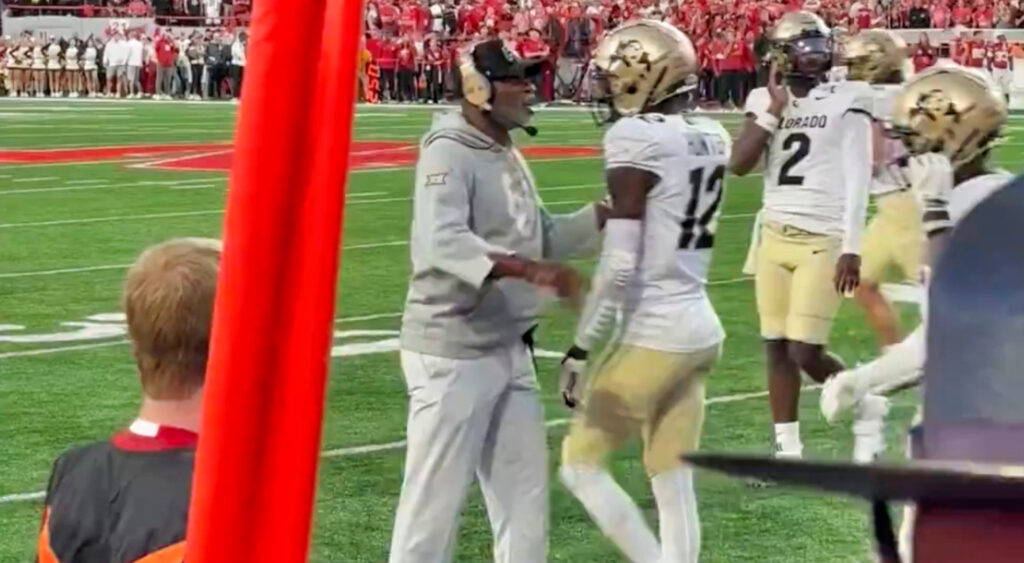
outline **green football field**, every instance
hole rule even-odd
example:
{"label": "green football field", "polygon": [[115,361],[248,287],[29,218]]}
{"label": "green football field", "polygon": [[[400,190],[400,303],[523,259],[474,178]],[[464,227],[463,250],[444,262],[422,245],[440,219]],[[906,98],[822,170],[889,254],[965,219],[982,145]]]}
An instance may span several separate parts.
{"label": "green football field", "polygon": [[[131,421],[138,403],[138,385],[117,300],[125,269],[145,246],[176,236],[220,236],[235,107],[227,104],[0,100],[0,562],[32,561],[44,487],[53,458],[71,445],[105,438]],[[406,394],[398,362],[397,334],[408,274],[408,234],[416,140],[425,131],[436,108],[400,107],[359,109],[346,215],[335,338],[323,435],[312,561],[385,561],[402,474]],[[784,488],[752,489],[737,481],[701,472],[698,482],[705,562],[829,562],[870,560],[866,503]],[[707,450],[768,452],[772,440],[752,283],[740,272],[761,194],[759,176],[729,179],[711,275],[711,296],[729,334],[723,359],[710,381],[704,445]],[[540,136],[523,140],[544,202],[554,212],[567,212],[602,195],[601,161],[594,155],[602,134],[586,112],[542,111],[537,118]],[[555,479],[551,482],[551,561],[621,561],[621,557]],[[552,307],[541,324],[539,368],[549,423],[548,443],[553,476],[568,413],[557,400],[557,353],[571,343],[572,315]],[[847,459],[851,441],[848,425],[828,427],[817,412],[817,391],[806,389],[802,406],[803,436],[809,457]],[[833,335],[833,348],[849,362],[866,361],[876,353],[874,341],[853,303],[845,303]],[[490,532],[480,495],[474,490],[462,519],[457,560],[479,562],[490,560]],[[656,512],[635,443],[616,459],[613,471],[655,523]],[[912,392],[895,397],[888,454],[896,459],[917,399]],[[1017,172],[1022,166],[1018,121],[1011,121],[1009,141],[995,152],[998,164]],[[734,132],[739,116],[721,117]],[[906,309],[905,324],[914,322],[913,309]],[[592,261],[577,265],[589,272]]]}

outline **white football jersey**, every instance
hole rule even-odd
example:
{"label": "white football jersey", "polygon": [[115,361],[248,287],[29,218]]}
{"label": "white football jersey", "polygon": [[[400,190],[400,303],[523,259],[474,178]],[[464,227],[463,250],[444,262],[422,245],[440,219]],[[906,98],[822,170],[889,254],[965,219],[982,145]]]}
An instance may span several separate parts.
{"label": "white football jersey", "polygon": [[648,194],[643,222],[643,245],[638,258],[638,266],[625,291],[620,329],[622,341],[629,344],[673,352],[688,352],[703,349],[721,342],[726,335],[705,291],[718,218],[724,194],[724,183],[731,147],[731,137],[720,123],[712,119],[680,115],[643,114],[639,116],[620,119],[607,132],[604,140],[605,168],[628,167],[642,169],[657,175],[661,179]]}
{"label": "white football jersey", "polygon": [[[844,230],[844,213],[847,188],[843,173],[844,160],[852,157],[844,153],[844,116],[849,112],[863,113],[871,119],[874,104],[870,86],[863,82],[824,83],[811,90],[805,98],[799,98],[790,93],[789,100],[765,154],[763,219],[793,226],[814,233],[843,236]],[[753,89],[747,99],[745,113],[757,115],[766,114],[771,99],[766,87]],[[863,162],[864,167],[871,167],[871,162]]]}
{"label": "white football jersey", "polygon": [[[902,85],[892,84],[872,86],[874,97],[873,116],[876,121],[886,126],[890,123],[895,100],[902,88]],[[892,173],[892,168],[888,166],[880,166],[873,179],[870,193],[874,196],[880,195],[908,188],[904,181],[897,175]],[[889,164],[906,155],[907,152],[901,140],[885,138],[883,142],[881,155],[885,164]]]}

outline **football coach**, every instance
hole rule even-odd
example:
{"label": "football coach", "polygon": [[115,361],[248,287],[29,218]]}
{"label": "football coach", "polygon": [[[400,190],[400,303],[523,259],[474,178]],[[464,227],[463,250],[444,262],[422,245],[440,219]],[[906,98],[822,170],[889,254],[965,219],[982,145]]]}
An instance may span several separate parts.
{"label": "football coach", "polygon": [[606,210],[596,203],[567,216],[550,215],[541,205],[531,172],[511,139],[512,130],[522,129],[532,136],[538,132],[530,125],[535,89],[531,81],[540,61],[520,60],[497,39],[473,44],[461,54],[456,83],[461,96],[458,109],[437,115],[429,132],[422,139],[416,173],[411,241],[412,273],[401,328],[401,363],[409,394],[405,472],[390,548],[391,563],[437,563],[451,561],[461,509],[474,476],[479,481],[494,534],[495,561],[536,563],[546,561],[548,516],[547,451],[543,412],[532,354],[532,332],[537,322],[543,292],[551,292],[566,300],[578,301],[582,280],[573,269],[553,262],[596,248]]}

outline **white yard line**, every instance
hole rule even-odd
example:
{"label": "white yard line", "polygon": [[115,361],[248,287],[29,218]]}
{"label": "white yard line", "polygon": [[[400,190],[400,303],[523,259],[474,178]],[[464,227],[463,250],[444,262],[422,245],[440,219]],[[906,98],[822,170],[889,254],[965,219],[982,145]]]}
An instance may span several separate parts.
{"label": "white yard line", "polygon": [[115,341],[103,342],[96,343],[66,346],[46,348],[0,353],[0,359],[19,357],[46,355],[54,353],[101,348],[115,346],[128,343],[128,340],[119,340]]}
{"label": "white yard line", "polygon": [[52,226],[116,221],[142,219],[151,219],[193,216],[217,214],[223,213],[222,209],[210,210],[145,214],[136,215],[116,216],[99,217],[59,220],[16,223],[6,223],[0,224],[0,229],[27,227]]}
{"label": "white yard line", "polygon": [[[71,225],[104,222],[168,218],[217,214],[224,213],[223,209],[190,211],[132,215],[97,217],[15,223],[0,223],[0,229]],[[359,205],[410,201],[412,197],[397,197],[395,198],[363,199],[348,200],[346,205]],[[567,200],[545,202],[545,206],[552,206],[589,203],[593,200]],[[719,219],[728,219],[748,217],[754,217],[755,213],[739,214],[721,215]]]}
{"label": "white yard line", "polygon": [[[324,450],[319,455],[323,458],[342,458],[382,452],[398,451],[405,448],[407,444],[406,439],[389,442]],[[706,405],[728,404],[767,397],[767,391],[752,392],[733,394],[710,398],[705,401]],[[0,496],[0,504],[42,500],[45,496],[45,490],[32,492],[8,494]],[[555,418],[545,422],[545,426],[549,428],[564,426],[570,422],[572,418]],[[820,386],[805,386],[800,391],[807,391],[816,389]]]}
{"label": "white yard line", "polygon": [[10,180],[14,183],[22,183],[35,182],[55,180],[59,180],[59,177],[48,176],[50,177],[39,177],[17,178]]}
{"label": "white yard line", "polygon": [[[129,268],[131,264],[111,264],[109,265],[100,265],[70,268],[54,269],[35,271],[0,273],[0,279],[49,276],[76,273],[110,270],[123,270]],[[344,246],[342,250],[354,250],[380,248],[399,246],[406,246],[409,241],[402,240],[400,241],[388,241],[376,243],[368,243]]]}
{"label": "white yard line", "polygon": [[[162,188],[171,186],[171,189],[180,189],[187,188],[197,183],[207,184],[211,182],[221,182],[226,181],[226,178],[205,178],[201,179],[195,179],[172,181],[152,182],[154,181],[105,184],[83,185],[72,185],[44,188],[19,189],[15,190],[0,190],[0,196],[16,194],[43,193],[120,188],[160,187]],[[181,186],[184,188],[176,188],[173,186]]]}

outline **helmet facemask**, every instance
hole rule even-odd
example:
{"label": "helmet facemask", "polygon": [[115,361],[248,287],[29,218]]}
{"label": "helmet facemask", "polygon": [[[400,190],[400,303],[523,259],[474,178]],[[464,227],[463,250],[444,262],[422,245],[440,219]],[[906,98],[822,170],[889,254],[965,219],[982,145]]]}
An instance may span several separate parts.
{"label": "helmet facemask", "polygon": [[777,53],[786,79],[792,81],[812,82],[818,83],[831,68],[833,63],[833,40],[826,36],[803,36],[786,41],[777,46]]}

